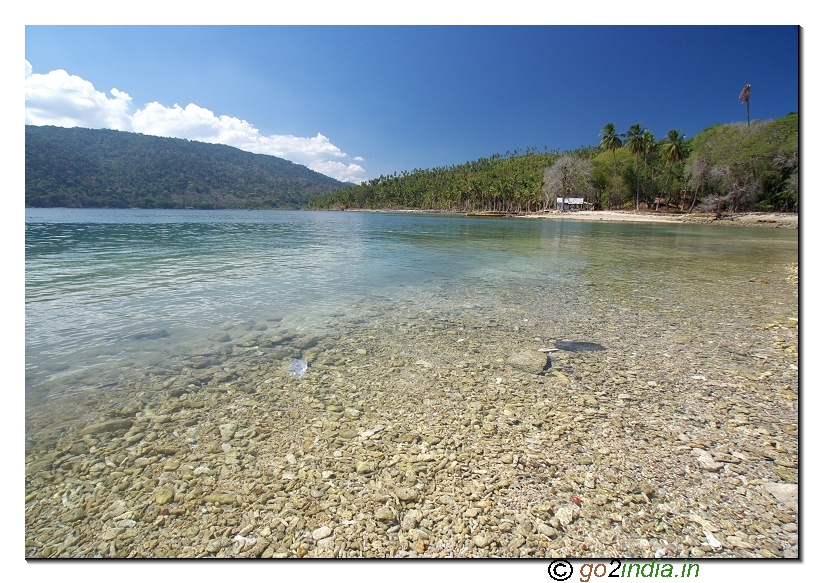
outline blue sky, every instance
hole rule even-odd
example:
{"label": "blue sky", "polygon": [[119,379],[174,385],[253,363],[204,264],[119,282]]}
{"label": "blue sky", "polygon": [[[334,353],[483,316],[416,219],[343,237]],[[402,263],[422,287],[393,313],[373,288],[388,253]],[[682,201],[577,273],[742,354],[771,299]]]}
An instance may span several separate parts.
{"label": "blue sky", "polygon": [[[597,143],[599,130],[610,121],[621,131],[638,122],[661,138],[669,129],[680,129],[689,137],[711,124],[745,121],[745,107],[736,99],[744,84],[751,83],[752,118],[771,119],[798,110],[798,32],[795,26],[419,26],[190,26],[26,26],[24,54],[33,74],[27,79],[27,123],[108,127],[228,143],[248,150],[273,153],[343,179],[357,181],[397,171],[454,164],[517,148],[536,147],[563,150]],[[88,104],[90,89],[104,95],[103,100]],[[68,74],[59,79],[44,76],[60,68]],[[95,107],[105,109],[108,114],[91,116]],[[110,91],[115,88],[128,96],[117,99]]]}

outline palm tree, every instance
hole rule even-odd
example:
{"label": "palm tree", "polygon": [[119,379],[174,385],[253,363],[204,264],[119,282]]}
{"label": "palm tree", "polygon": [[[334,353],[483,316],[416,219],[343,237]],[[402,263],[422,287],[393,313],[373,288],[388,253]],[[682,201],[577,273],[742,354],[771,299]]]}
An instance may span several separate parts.
{"label": "palm tree", "polygon": [[614,163],[615,175],[617,171],[615,150],[623,146],[621,140],[622,134],[617,134],[615,126],[613,123],[609,123],[604,126],[599,135],[601,139],[600,146],[606,150],[612,151],[614,159]]}
{"label": "palm tree", "polygon": [[[655,153],[657,146],[654,136],[648,129],[644,129],[643,134],[644,173],[648,162],[648,157]],[[652,164],[651,170],[652,172],[651,180],[652,200],[654,197],[654,165]]]}
{"label": "palm tree", "polygon": [[626,139],[625,144],[636,157],[635,176],[636,174],[636,211],[639,211],[639,157],[644,151],[645,146],[641,124],[633,124],[624,135]]}
{"label": "palm tree", "polygon": [[[686,140],[686,136],[681,133],[680,130],[670,130],[660,145],[660,151],[669,169],[666,185],[670,181],[674,165],[685,160],[688,156]],[[655,210],[657,211],[658,203]]]}

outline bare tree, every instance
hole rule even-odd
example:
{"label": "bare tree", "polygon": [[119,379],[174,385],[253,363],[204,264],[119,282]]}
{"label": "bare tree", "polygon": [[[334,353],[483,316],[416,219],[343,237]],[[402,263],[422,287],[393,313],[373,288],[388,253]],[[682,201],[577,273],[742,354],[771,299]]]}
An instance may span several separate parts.
{"label": "bare tree", "polygon": [[734,213],[739,211],[742,201],[751,206],[758,200],[762,190],[762,184],[753,168],[743,162],[738,164],[729,164],[713,167],[710,172],[711,176],[718,180],[721,192],[727,192],[726,196],[721,198],[720,202],[727,204],[729,213]]}
{"label": "bare tree", "polygon": [[686,168],[686,173],[687,183],[693,194],[693,198],[689,210],[689,214],[693,210],[699,193],[708,191],[713,181],[713,177],[711,172],[712,167],[709,161],[702,157],[695,157],[688,160]]}
{"label": "bare tree", "polygon": [[728,199],[728,196],[721,196],[717,194],[711,194],[711,195],[703,197],[699,206],[700,209],[705,212],[713,212],[719,218],[721,214],[720,210],[722,205],[725,205]]}
{"label": "bare tree", "polygon": [[558,198],[562,198],[561,210],[565,210],[566,199],[574,197],[586,197],[593,191],[592,184],[593,167],[590,161],[581,159],[570,155],[564,155],[544,170],[544,181],[542,191],[545,211]]}
{"label": "bare tree", "polygon": [[780,170],[784,175],[788,172],[788,178],[785,182],[785,186],[786,198],[781,210],[789,211],[791,198],[798,199],[798,187],[799,189],[798,174],[799,164],[798,151],[796,150],[787,154],[778,154],[773,161],[773,167]]}

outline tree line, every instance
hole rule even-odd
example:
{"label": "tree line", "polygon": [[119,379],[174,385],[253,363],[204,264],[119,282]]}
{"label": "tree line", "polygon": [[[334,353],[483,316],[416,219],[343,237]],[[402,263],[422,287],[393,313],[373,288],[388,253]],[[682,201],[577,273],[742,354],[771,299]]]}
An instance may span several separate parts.
{"label": "tree line", "polygon": [[798,114],[792,113],[776,120],[752,122],[750,128],[745,124],[715,125],[690,138],[674,128],[659,140],[639,123],[620,133],[613,123],[606,124],[600,133],[598,146],[581,148],[563,153],[529,148],[453,166],[407,171],[377,178],[311,199],[310,208],[409,208],[466,212],[479,211],[532,212],[557,207],[557,199],[583,198],[595,208],[691,212],[696,208],[706,212],[798,211]]}

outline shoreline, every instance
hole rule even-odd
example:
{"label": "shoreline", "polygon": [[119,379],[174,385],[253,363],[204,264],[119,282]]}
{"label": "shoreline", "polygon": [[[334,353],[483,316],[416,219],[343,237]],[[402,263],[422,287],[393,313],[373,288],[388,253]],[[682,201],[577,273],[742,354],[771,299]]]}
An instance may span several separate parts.
{"label": "shoreline", "polygon": [[[568,220],[598,222],[618,222],[715,224],[725,226],[759,227],[799,229],[799,213],[757,212],[718,216],[712,213],[698,213],[674,214],[612,210],[578,211],[561,212],[554,210],[523,213],[506,213],[504,217],[487,217],[494,218]],[[26,207],[26,210],[57,209],[72,210],[171,210],[231,211],[252,210],[256,211],[271,210],[275,211],[298,210],[310,211],[321,210],[344,212],[415,214],[457,216],[463,217],[467,215],[467,211],[459,211],[439,209],[396,209],[392,208],[370,209],[238,209],[231,208],[221,209],[107,209],[96,207],[85,208],[63,207]]]}
{"label": "shoreline", "polygon": [[[711,213],[693,213],[677,215],[628,211],[573,211],[562,213],[555,210],[551,211],[514,214],[506,214],[506,218],[564,220],[599,222],[621,222],[714,224],[726,226],[764,227],[797,229],[799,224],[799,215],[795,213],[778,213],[774,212],[754,213],[743,213],[718,217]],[[401,209],[384,208],[386,209],[345,209],[344,212],[396,213],[412,214],[466,216],[465,212],[443,210]]]}

